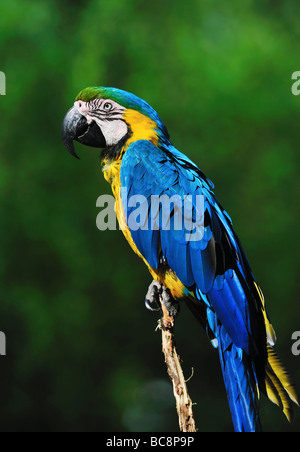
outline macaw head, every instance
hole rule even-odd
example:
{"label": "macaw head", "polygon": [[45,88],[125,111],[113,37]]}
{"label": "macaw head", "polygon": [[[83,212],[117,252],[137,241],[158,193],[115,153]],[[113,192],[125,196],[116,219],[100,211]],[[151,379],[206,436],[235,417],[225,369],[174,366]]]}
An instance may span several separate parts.
{"label": "macaw head", "polygon": [[117,148],[128,140],[148,139],[156,144],[161,139],[169,140],[168,133],[157,113],[148,103],[133,94],[127,92],[116,88],[90,87],[80,92],[75,101],[74,105],[68,112],[64,119],[62,133],[64,143],[68,151],[73,155],[78,158],[75,152],[73,141],[75,140],[88,146],[106,149]]}

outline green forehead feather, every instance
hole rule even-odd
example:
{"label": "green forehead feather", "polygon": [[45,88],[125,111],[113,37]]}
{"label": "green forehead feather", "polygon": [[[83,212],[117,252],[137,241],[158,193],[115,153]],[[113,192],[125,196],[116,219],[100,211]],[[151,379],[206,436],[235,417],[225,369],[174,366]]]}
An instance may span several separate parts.
{"label": "green forehead feather", "polygon": [[76,102],[77,100],[81,100],[85,102],[88,102],[94,99],[99,98],[105,98],[105,90],[101,88],[93,87],[88,87],[81,91],[76,98]]}
{"label": "green forehead feather", "polygon": [[143,110],[141,105],[146,103],[140,99],[136,96],[130,93],[121,90],[116,88],[94,87],[88,87],[79,93],[76,100],[81,100],[85,102],[88,102],[94,99],[110,99],[118,103],[126,108],[133,108],[139,111]]}
{"label": "green forehead feather", "polygon": [[115,88],[93,87],[88,87],[81,91],[77,96],[76,101],[81,100],[85,102],[88,102],[94,99],[110,99],[118,103],[128,109],[134,109],[142,113],[147,115],[152,116],[151,114],[155,113],[153,109],[144,101],[135,95],[125,91]]}

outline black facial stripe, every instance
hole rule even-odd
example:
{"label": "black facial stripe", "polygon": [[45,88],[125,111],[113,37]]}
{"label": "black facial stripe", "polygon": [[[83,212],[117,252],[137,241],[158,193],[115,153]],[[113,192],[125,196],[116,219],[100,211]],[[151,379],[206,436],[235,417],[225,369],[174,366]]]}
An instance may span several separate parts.
{"label": "black facial stripe", "polygon": [[123,119],[123,115],[119,113],[103,113],[98,111],[96,112],[91,112],[90,115],[93,118],[97,118],[103,120],[115,120],[119,119],[121,120]]}
{"label": "black facial stripe", "polygon": [[120,120],[126,122],[121,118],[116,118],[107,117],[103,118],[103,121],[113,121]]}
{"label": "black facial stripe", "polygon": [[116,116],[120,115],[123,116],[123,112],[121,111],[114,111],[106,113],[107,116]]}

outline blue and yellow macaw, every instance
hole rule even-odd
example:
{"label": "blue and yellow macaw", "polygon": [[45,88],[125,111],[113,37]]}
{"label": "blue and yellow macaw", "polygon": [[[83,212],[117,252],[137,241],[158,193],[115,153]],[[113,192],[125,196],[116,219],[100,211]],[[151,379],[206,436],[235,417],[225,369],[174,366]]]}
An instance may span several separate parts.
{"label": "blue and yellow macaw", "polygon": [[[165,288],[176,302],[188,300],[189,305],[205,326],[212,343],[218,350],[234,426],[236,432],[251,432],[262,431],[259,416],[259,403],[260,393],[266,394],[271,401],[279,405],[288,419],[292,418],[292,401],[299,404],[299,400],[292,382],[273,350],[276,337],[268,316],[263,294],[254,277],[245,253],[233,227],[231,219],[213,194],[214,185],[192,161],[172,145],[167,129],[154,109],[147,103],[135,95],[116,88],[91,87],[83,90],[77,97],[74,105],[66,115],[63,126],[63,139],[66,147],[76,157],[73,140],[89,146],[102,148],[102,160],[104,177],[111,185],[116,202],[116,213],[125,237],[136,254],[144,261],[157,285]],[[157,227],[153,228],[131,228],[126,222],[131,209],[126,206],[126,213],[121,188],[125,188],[130,195],[143,195],[151,203],[152,196],[193,195],[201,195],[204,199],[204,233],[201,240],[191,241],[183,229]],[[191,208],[191,216],[195,217],[195,204]]]}

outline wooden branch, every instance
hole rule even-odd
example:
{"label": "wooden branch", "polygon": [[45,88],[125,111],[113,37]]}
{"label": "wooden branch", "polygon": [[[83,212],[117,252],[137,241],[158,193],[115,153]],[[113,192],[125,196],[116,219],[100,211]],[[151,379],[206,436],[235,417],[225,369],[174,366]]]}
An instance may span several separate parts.
{"label": "wooden branch", "polygon": [[168,372],[173,385],[173,389],[179,421],[180,431],[185,432],[197,432],[193,412],[193,405],[187,389],[186,381],[181,367],[180,358],[177,353],[174,334],[174,318],[170,316],[167,309],[162,301],[160,299],[163,313],[163,317],[160,321],[160,326],[162,333],[162,349],[164,354]]}

